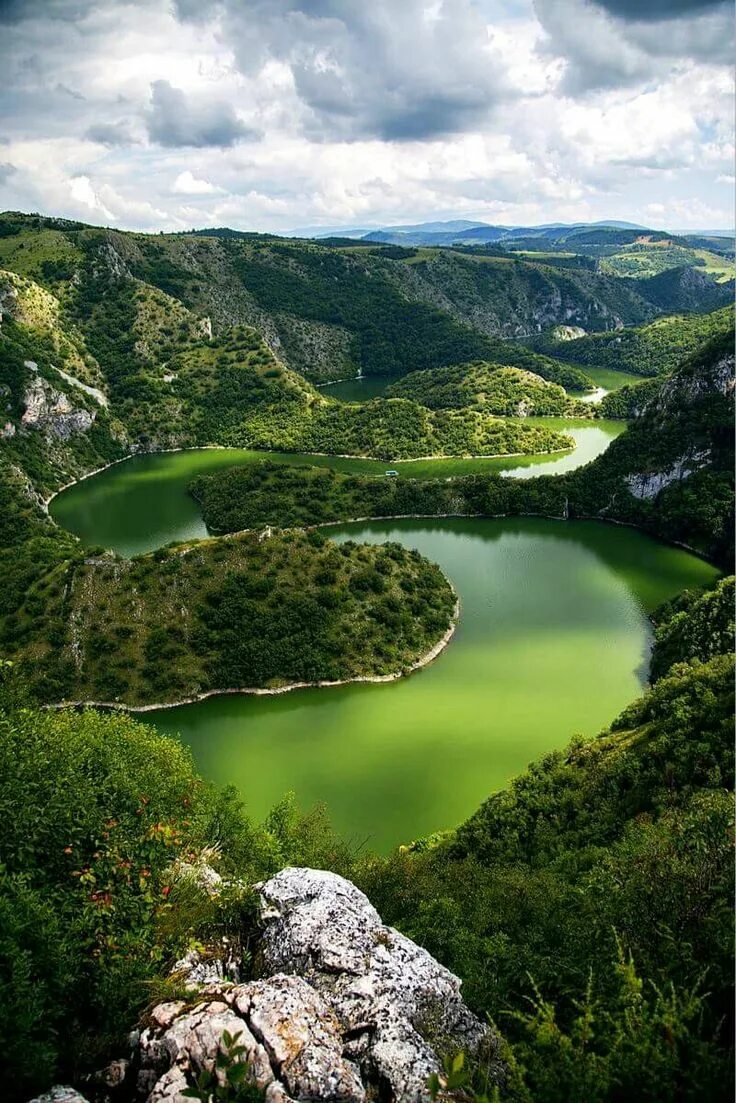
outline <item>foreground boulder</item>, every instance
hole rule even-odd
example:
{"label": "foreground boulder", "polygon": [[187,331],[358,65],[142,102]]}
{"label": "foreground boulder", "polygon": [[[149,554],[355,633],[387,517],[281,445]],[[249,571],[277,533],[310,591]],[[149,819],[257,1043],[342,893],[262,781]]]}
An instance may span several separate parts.
{"label": "foreground boulder", "polygon": [[[266,1103],[280,1103],[287,1100],[316,1100],[364,1103],[365,1094],[357,1067],[343,1056],[343,1043],[339,1022],[321,997],[300,977],[278,975],[267,980],[207,990],[204,1000],[191,1007],[178,1001],[157,1005],[151,1016],[152,1023],[142,1032],[138,1044],[139,1067],[135,1086],[137,1095],[154,1103],[185,1103],[181,1093],[205,1072],[213,1074],[223,1086],[232,1063],[245,1063],[251,1081],[265,1092]],[[233,1043],[237,1048],[236,1055],[216,1066],[218,1055],[233,1055]]]}
{"label": "foreground boulder", "polygon": [[[291,867],[258,886],[262,934],[256,960],[263,978],[238,984],[231,960],[203,962],[191,954],[175,967],[191,997],[159,1004],[147,1015],[144,1028],[133,1035],[131,1061],[113,1063],[125,1068],[122,1079],[116,1069],[115,1097],[158,1103],[185,1103],[184,1091],[205,1078],[210,1087],[245,1076],[264,1092],[265,1102],[363,1103],[377,1097],[389,1103],[422,1103],[429,1099],[428,1077],[441,1071],[443,1056],[482,1051],[484,1068],[490,1068],[491,1083],[502,1084],[504,1072],[496,1036],[467,1009],[460,995],[460,981],[419,946],[383,923],[367,897],[350,882],[330,872]],[[248,1073],[233,1068],[245,1065]]]}
{"label": "foreground boulder", "polygon": [[339,1019],[348,1052],[358,1063],[365,1082],[387,1088],[396,1101],[425,1099],[427,1078],[439,1070],[442,1053],[475,1052],[483,1042],[501,1071],[497,1056],[498,1046],[488,1030],[466,1007],[460,995],[460,981],[422,948],[383,923],[366,896],[350,882],[332,873],[290,867],[259,887],[263,933],[261,948],[264,971],[300,975],[318,992]]}

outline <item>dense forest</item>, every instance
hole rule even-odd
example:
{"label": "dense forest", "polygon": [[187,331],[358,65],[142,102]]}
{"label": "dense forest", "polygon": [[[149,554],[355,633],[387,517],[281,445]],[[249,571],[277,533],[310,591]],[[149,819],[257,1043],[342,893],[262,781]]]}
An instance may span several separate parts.
{"label": "dense forest", "polygon": [[191,487],[213,532],[232,531],[267,521],[276,524],[309,524],[366,516],[467,514],[492,516],[522,514],[599,518],[633,523],[666,539],[683,542],[726,566],[733,560],[733,435],[732,431],[733,333],[711,342],[654,390],[625,434],[613,441],[605,453],[590,465],[561,476],[514,480],[497,475],[470,475],[448,481],[392,480],[275,467],[236,469],[201,477]]}
{"label": "dense forest", "polygon": [[[733,696],[732,660],[718,650],[731,635],[732,602],[723,585],[712,594],[690,595],[681,609],[661,611],[655,648],[656,684],[599,736],[548,756],[487,802],[467,823],[445,837],[416,843],[383,859],[354,853],[332,835],[322,812],[304,815],[288,800],[260,827],[250,822],[231,791],[218,791],[198,778],[182,745],[126,718],[95,713],[44,712],[28,706],[23,681],[5,664],[0,713],[0,803],[5,827],[0,845],[0,1029],[11,1097],[20,1099],[57,1078],[74,1080],[103,1064],[155,990],[160,996],[177,994],[165,979],[168,963],[194,942],[205,946],[225,936],[244,951],[255,937],[251,883],[290,863],[332,869],[354,878],[386,917],[462,976],[470,1007],[496,1021],[505,1036],[511,1075],[502,1098],[519,1102],[624,1099],[728,1100],[732,999],[732,853],[730,848]],[[229,886],[213,898],[192,878],[175,877],[176,864],[214,860]]]}
{"label": "dense forest", "polygon": [[286,684],[393,674],[407,669],[430,650],[450,625],[455,599],[439,568],[399,545],[363,546],[347,543],[335,548],[319,532],[246,536],[163,549],[153,555],[125,561],[111,555],[73,557],[45,575],[3,625],[3,649],[17,659],[33,692],[42,700],[91,700],[136,705],[177,700],[219,689],[282,686]]}
{"label": "dense forest", "polygon": [[732,307],[725,307],[711,313],[667,316],[640,327],[632,327],[616,332],[591,333],[573,340],[562,340],[555,336],[554,329],[548,334],[532,339],[529,345],[539,352],[582,366],[608,367],[642,376],[656,376],[672,370],[689,354],[693,353],[706,341],[728,332],[733,323]]}

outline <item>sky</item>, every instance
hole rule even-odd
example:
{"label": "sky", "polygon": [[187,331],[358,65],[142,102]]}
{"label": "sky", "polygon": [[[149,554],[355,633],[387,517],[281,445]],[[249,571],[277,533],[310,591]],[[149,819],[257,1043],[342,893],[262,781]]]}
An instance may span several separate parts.
{"label": "sky", "polygon": [[168,231],[210,226],[279,232],[308,227],[370,227],[445,218],[468,218],[507,226],[617,218],[671,230],[730,228],[733,224],[733,13],[725,0],[178,0],[0,0],[0,209],[35,211],[128,229]]}

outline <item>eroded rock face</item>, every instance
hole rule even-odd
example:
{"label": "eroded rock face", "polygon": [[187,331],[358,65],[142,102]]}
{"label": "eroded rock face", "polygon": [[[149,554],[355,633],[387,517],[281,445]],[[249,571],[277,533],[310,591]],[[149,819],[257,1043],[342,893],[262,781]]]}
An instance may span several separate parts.
{"label": "eroded rock face", "polygon": [[[190,954],[174,967],[190,992],[188,998],[157,1004],[131,1038],[130,1060],[116,1061],[96,1079],[113,1093],[110,1098],[143,1103],[186,1103],[184,1093],[206,1071],[225,1084],[228,1062],[244,1062],[255,1085],[264,1092],[266,1103],[362,1103],[378,1097],[388,1103],[429,1103],[428,1076],[441,1070],[441,1056],[462,1050],[470,1054],[482,1047],[484,1061],[500,1085],[505,1069],[498,1055],[498,1039],[465,1007],[460,994],[460,981],[422,948],[384,924],[366,896],[350,882],[334,874],[306,868],[288,868],[256,888],[259,893],[262,936],[258,954],[264,979],[233,984],[225,951],[220,961]],[[81,1103],[78,1097],[46,1096],[42,1103]],[[244,1050],[236,1055],[227,1047],[226,1033]]]}
{"label": "eroded rock face", "polygon": [[636,473],[626,477],[625,482],[632,496],[641,500],[650,500],[656,498],[660,491],[672,484],[686,479],[707,462],[709,455],[708,451],[680,458],[664,471],[651,473]]}
{"label": "eroded rock face", "polygon": [[96,415],[83,408],[75,408],[67,395],[55,389],[41,375],[35,375],[28,384],[23,399],[25,408],[21,420],[22,426],[27,429],[48,430],[62,440],[66,440],[76,433],[85,431],[91,426]]}
{"label": "eroded rock face", "polygon": [[460,996],[460,981],[425,950],[391,928],[385,926],[366,896],[347,880],[329,872],[290,867],[259,887],[263,932],[261,948],[264,970],[301,975],[323,998],[339,1020],[350,1053],[358,1061],[365,1083],[380,1085],[397,1101],[418,1101],[427,1098],[426,1083],[430,1074],[440,1070],[440,1052],[476,1051],[483,1042],[493,1056],[498,1047],[487,1028],[468,1010]]}

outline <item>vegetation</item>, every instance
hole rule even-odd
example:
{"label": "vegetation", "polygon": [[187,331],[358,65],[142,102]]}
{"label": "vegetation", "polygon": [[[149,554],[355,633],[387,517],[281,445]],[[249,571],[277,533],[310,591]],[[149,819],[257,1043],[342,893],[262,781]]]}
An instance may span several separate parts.
{"label": "vegetation", "polygon": [[571,399],[562,387],[524,369],[480,361],[411,373],[390,386],[386,393],[390,396],[412,399],[431,409],[457,409],[468,408],[503,416],[565,416],[592,417],[595,411],[591,404]]}
{"label": "vegetation", "polygon": [[619,252],[604,257],[601,261],[600,267],[603,272],[617,276],[638,279],[654,276],[670,269],[694,266],[702,269],[712,275],[717,282],[732,281],[736,276],[736,268],[733,262],[706,249],[693,247],[690,243],[677,244],[673,242],[662,241],[655,243],[640,242],[627,246]]}
{"label": "vegetation", "polygon": [[[179,743],[121,715],[39,711],[12,699],[14,686],[6,680],[0,712],[0,805],[4,826],[0,849],[0,1024],[6,1098],[21,1100],[57,1081],[78,1080],[120,1053],[126,1033],[153,996],[169,998],[180,993],[165,979],[171,964],[189,948],[217,943],[224,935],[248,965],[248,946],[253,926],[250,884],[290,863],[345,869],[346,851],[328,832],[320,809],[306,817],[287,799],[260,828],[251,825],[231,790],[216,791],[196,777],[189,753]],[[214,899],[203,890],[195,873],[201,861],[218,864],[225,878],[240,877]]]}
{"label": "vegetation", "polygon": [[636,524],[656,535],[694,547],[728,568],[733,557],[733,443],[730,386],[733,374],[731,335],[710,344],[663,384],[626,431],[593,464],[561,476],[514,480],[495,475],[471,475],[449,481],[393,479],[341,475],[334,472],[266,467],[223,471],[197,479],[191,488],[212,532],[232,531],[267,521],[276,524],[313,524],[365,516],[466,514],[493,516],[531,513],[560,517],[598,517]]}
{"label": "vegetation", "polygon": [[121,560],[109,554],[64,560],[30,588],[18,610],[6,621],[3,641],[7,652],[26,662],[26,682],[41,700],[105,700],[137,705],[176,700],[214,689],[253,687],[273,688],[300,681],[336,680],[401,672],[430,650],[449,625],[455,597],[439,568],[397,544],[361,547],[350,542],[336,547],[319,534],[284,533],[265,536],[256,534],[175,547],[133,560]]}
{"label": "vegetation", "polygon": [[[467,823],[445,837],[418,842],[385,858],[350,854],[334,840],[322,815],[304,817],[287,801],[259,828],[251,824],[229,791],[218,793],[198,779],[182,746],[127,718],[94,713],[40,712],[13,699],[14,685],[6,682],[0,714],[0,809],[6,826],[1,841],[0,1025],[11,1095],[22,1098],[55,1079],[75,1079],[107,1060],[152,993],[177,995],[166,975],[169,963],[189,946],[214,944],[224,935],[247,954],[254,935],[249,885],[288,863],[335,869],[359,882],[385,919],[425,946],[463,979],[465,997],[477,1013],[490,1016],[503,1031],[512,1073],[500,1098],[511,1101],[714,1100],[730,1099],[732,851],[730,846],[733,696],[732,657],[720,654],[667,664],[662,652],[658,683],[600,736],[543,758],[505,790],[492,796]],[[217,861],[229,887],[210,899],[187,873],[203,861]],[[694,598],[674,616],[693,610],[694,623],[678,622],[680,640],[701,639],[702,601],[722,601],[724,583],[713,594]],[[466,1090],[482,1083],[482,1072],[454,1058],[447,1066]]]}
{"label": "vegetation", "polygon": [[[545,757],[448,835],[419,841],[385,858],[350,853],[332,834],[321,811],[304,816],[288,799],[260,826],[252,825],[231,791],[219,792],[199,779],[183,746],[122,715],[38,709],[37,700],[84,697],[141,703],[221,687],[358,676],[407,669],[449,625],[455,598],[438,568],[400,546],[335,546],[317,531],[254,533],[165,549],[129,562],[96,548],[86,552],[48,519],[41,499],[67,478],[137,448],[213,441],[388,454],[533,444],[524,425],[491,418],[475,386],[468,393],[472,406],[429,409],[407,398],[340,409],[279,361],[248,323],[266,323],[296,361],[328,349],[330,363],[386,365],[399,349],[404,367],[449,370],[405,385],[459,386],[449,366],[474,357],[540,374],[569,368],[489,335],[501,329],[496,313],[467,320],[495,287],[504,326],[525,325],[556,290],[583,316],[600,317],[600,305],[628,321],[650,317],[669,296],[702,294],[678,268],[630,283],[494,255],[319,246],[231,236],[124,235],[57,220],[0,215],[0,261],[13,271],[1,282],[0,383],[7,418],[0,457],[0,646],[17,661],[0,665],[0,1023],[7,1094],[22,1100],[56,1080],[78,1082],[121,1052],[123,1036],[153,999],[179,995],[168,969],[186,949],[230,940],[248,964],[255,935],[250,885],[290,863],[333,869],[359,882],[384,917],[426,947],[462,978],[468,1003],[504,1031],[511,1073],[501,1097],[511,1103],[730,1100],[732,1015],[732,640],[733,579],[681,597],[656,613],[651,688],[599,736]],[[732,564],[733,447],[730,402],[732,340],[717,317],[682,320],[679,338],[639,331],[635,341],[670,370],[673,344],[713,339],[660,381],[644,382],[616,400],[635,420],[594,464],[562,477],[516,480],[480,474],[451,481],[372,478],[266,464],[200,478],[192,488],[216,531],[406,513],[542,514],[622,520],[698,548],[725,566]],[[446,1070],[464,1091],[482,1091],[482,1072],[453,1056]],[[215,899],[198,888],[197,869],[204,861],[218,863],[227,883]],[[30,386],[41,394],[34,427],[23,421]],[[207,307],[224,331],[211,340],[201,317]],[[606,248],[607,236],[592,230],[580,248]]]}
{"label": "vegetation", "polygon": [[733,325],[733,307],[725,307],[708,314],[674,315],[656,320],[646,325],[612,332],[592,333],[573,340],[558,340],[546,335],[532,340],[531,347],[548,355],[583,366],[605,367],[644,376],[655,376],[671,371],[708,341],[728,332]]}
{"label": "vegetation", "polygon": [[641,380],[638,384],[626,384],[618,389],[610,392],[604,396],[598,406],[598,410],[603,417],[630,421],[641,414],[649,403],[659,391],[661,382],[659,378]]}
{"label": "vegetation", "polygon": [[676,663],[695,661],[706,662],[715,656],[729,652],[734,643],[734,578],[730,577],[720,581],[714,589],[701,593],[697,591],[686,591],[672,602],[661,608],[655,615],[656,631],[650,671],[651,681],[656,681]]}

